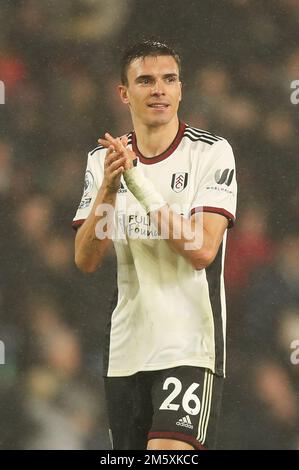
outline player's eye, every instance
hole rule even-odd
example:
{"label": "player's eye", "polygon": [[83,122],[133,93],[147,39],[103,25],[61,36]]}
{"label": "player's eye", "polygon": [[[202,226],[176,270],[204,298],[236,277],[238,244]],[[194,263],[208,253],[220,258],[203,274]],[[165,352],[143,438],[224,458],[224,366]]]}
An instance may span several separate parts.
{"label": "player's eye", "polygon": [[166,77],[166,82],[168,83],[172,83],[177,81],[177,77],[175,76],[168,76],[170,77]]}
{"label": "player's eye", "polygon": [[147,85],[151,83],[153,81],[148,77],[142,77],[138,79],[138,83],[145,85]]}

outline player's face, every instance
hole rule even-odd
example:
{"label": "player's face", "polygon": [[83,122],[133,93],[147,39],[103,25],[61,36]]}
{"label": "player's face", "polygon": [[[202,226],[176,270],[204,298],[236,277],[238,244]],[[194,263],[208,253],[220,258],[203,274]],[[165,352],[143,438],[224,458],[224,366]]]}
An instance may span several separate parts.
{"label": "player's face", "polygon": [[122,101],[130,106],[133,121],[137,120],[142,123],[149,126],[157,126],[165,124],[176,118],[179,105],[181,98],[181,83],[179,80],[179,73],[178,66],[175,60],[172,56],[161,56],[153,57],[149,56],[144,58],[139,58],[133,61],[128,68],[127,75],[128,85],[119,87],[120,94]]}

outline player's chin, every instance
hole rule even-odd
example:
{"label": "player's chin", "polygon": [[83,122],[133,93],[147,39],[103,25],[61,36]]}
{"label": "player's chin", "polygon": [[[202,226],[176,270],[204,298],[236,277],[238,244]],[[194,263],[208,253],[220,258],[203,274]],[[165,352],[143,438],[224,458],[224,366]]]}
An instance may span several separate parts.
{"label": "player's chin", "polygon": [[169,115],[159,115],[161,116],[156,116],[148,120],[150,121],[149,124],[154,127],[162,125],[167,124],[170,122],[171,118]]}

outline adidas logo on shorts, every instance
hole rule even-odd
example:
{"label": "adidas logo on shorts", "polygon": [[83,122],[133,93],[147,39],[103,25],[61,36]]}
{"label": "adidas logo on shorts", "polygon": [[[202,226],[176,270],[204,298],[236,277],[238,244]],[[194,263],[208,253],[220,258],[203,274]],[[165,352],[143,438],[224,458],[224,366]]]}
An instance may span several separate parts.
{"label": "adidas logo on shorts", "polygon": [[176,425],[181,426],[188,428],[193,429],[193,426],[190,419],[189,415],[187,415],[187,416],[180,419],[176,422]]}

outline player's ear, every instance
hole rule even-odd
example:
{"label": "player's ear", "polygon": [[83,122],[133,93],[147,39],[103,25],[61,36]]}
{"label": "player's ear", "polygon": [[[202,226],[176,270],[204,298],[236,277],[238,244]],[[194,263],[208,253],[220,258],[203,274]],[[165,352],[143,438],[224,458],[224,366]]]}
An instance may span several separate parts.
{"label": "player's ear", "polygon": [[179,81],[180,90],[180,94],[179,101],[183,100],[182,99],[182,83],[183,82]]}
{"label": "player's ear", "polygon": [[123,85],[119,85],[118,87],[118,91],[122,102],[125,104],[129,104],[129,99],[128,94],[127,87]]}

